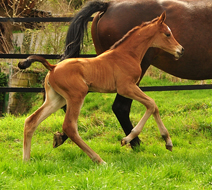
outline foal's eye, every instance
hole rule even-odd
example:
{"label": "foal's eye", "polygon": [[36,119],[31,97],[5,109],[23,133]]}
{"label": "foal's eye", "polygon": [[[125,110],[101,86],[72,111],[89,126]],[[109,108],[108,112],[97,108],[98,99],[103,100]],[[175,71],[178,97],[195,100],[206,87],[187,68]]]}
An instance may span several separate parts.
{"label": "foal's eye", "polygon": [[168,37],[170,37],[172,35],[169,33],[164,34]]}

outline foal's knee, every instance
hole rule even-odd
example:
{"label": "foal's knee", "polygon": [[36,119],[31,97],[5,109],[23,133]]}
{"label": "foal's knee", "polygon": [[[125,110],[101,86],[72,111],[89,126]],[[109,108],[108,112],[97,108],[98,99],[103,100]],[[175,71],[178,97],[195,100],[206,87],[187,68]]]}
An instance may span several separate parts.
{"label": "foal's knee", "polygon": [[157,105],[155,103],[155,107],[154,114],[160,113],[159,112],[159,110]]}
{"label": "foal's knee", "polygon": [[146,107],[147,107],[147,112],[148,110],[151,114],[155,114],[153,113],[158,112],[158,108],[154,100],[150,98],[148,103]]}

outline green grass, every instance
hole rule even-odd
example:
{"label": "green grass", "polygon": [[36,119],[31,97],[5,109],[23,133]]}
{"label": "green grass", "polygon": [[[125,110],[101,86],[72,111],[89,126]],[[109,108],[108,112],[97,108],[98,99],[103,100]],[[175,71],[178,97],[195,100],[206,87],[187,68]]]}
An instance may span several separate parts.
{"label": "green grass", "polygon": [[[139,150],[133,151],[129,146],[121,147],[120,140],[125,136],[120,126],[111,109],[115,94],[108,94],[90,93],[86,98],[78,123],[80,134],[87,144],[95,150],[108,164],[101,166],[93,163],[85,153],[69,140],[64,144],[56,149],[52,149],[52,142],[53,132],[60,131],[64,118],[64,114],[61,109],[41,123],[33,137],[32,142],[31,161],[26,163],[22,162],[22,154],[23,126],[26,116],[15,117],[11,115],[7,115],[0,120],[1,131],[0,132],[0,189],[19,189],[24,190],[39,189],[87,189],[95,190],[104,189],[121,189],[125,190],[132,189],[143,189],[147,190],[154,189],[165,189],[169,190],[176,189],[184,190],[199,189],[212,189],[212,105],[212,90],[203,90],[199,91],[147,92],[147,94],[154,99],[159,108],[162,120],[169,131],[174,145],[172,153],[165,149],[165,144],[160,135],[153,117],[150,117],[143,130],[139,136],[143,143],[141,145]],[[136,102],[133,102],[130,116],[134,126],[139,121],[145,110],[144,106]],[[173,85],[167,80],[154,80],[149,77],[145,77],[141,84],[148,85]],[[34,111],[34,107],[30,112]]]}

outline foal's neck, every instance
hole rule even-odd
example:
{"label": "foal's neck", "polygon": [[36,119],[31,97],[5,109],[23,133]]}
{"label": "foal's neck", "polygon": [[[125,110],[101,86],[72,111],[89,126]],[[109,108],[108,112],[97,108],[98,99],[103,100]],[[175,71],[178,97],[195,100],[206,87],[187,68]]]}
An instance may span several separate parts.
{"label": "foal's neck", "polygon": [[132,33],[131,32],[131,36],[130,36],[123,41],[123,43],[118,46],[117,49],[118,50],[122,52],[122,54],[133,57],[136,61],[140,62],[138,63],[140,64],[145,54],[148,49],[152,44],[153,39],[156,32],[152,24],[150,24],[140,28]]}

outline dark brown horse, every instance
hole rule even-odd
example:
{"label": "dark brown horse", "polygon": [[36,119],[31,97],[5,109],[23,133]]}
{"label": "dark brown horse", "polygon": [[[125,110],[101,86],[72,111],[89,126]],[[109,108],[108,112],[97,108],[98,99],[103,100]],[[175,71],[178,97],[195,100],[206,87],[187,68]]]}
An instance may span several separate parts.
{"label": "dark brown horse", "polygon": [[[94,18],[92,26],[92,36],[97,54],[100,54],[109,48],[129,30],[140,23],[146,21],[151,20],[165,10],[167,14],[167,18],[166,22],[170,27],[176,39],[186,50],[184,56],[178,61],[174,60],[172,55],[156,48],[149,49],[141,63],[142,73],[141,79],[150,65],[152,65],[168,73],[181,78],[197,80],[210,79],[212,78],[212,37],[211,33],[212,25],[212,2],[208,0],[135,0],[131,1],[127,0],[117,0],[119,1],[105,2],[91,2],[81,9],[75,17],[68,31],[66,44],[67,46],[64,57],[75,57],[79,56],[80,48],[80,42],[82,42],[84,30],[85,31],[89,16],[98,11],[99,11]],[[112,108],[127,136],[133,128],[129,118],[129,114],[132,101],[117,94],[115,101]],[[62,144],[67,137],[65,134],[55,133],[55,146]],[[131,143],[133,147],[141,141],[136,137]]]}

